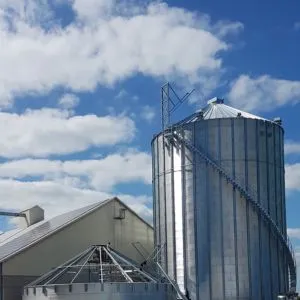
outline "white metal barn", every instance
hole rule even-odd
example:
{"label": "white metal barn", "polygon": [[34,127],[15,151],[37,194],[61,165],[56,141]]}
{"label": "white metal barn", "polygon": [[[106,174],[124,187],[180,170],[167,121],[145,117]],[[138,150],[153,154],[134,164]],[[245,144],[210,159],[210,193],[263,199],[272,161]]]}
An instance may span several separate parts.
{"label": "white metal barn", "polygon": [[[117,198],[113,198],[99,203],[95,204],[60,215],[49,220],[43,220],[35,223],[41,215],[43,219],[43,211],[38,207],[33,207],[34,213],[29,214],[29,226],[4,239],[0,238],[0,300],[20,300],[22,297],[23,287],[27,284],[35,279],[42,274],[61,264],[76,254],[81,252],[91,245],[102,244],[109,244],[116,250],[137,262],[141,262],[144,259],[143,254],[150,253],[153,249],[153,229],[151,226]],[[138,243],[144,252],[139,251],[131,243]]]}

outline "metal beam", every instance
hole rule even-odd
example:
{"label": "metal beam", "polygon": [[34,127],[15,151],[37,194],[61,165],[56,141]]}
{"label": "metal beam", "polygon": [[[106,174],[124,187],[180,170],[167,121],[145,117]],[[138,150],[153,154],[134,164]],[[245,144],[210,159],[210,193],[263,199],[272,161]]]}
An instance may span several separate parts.
{"label": "metal beam", "polygon": [[121,260],[126,263],[128,267],[130,266],[132,268],[137,272],[139,276],[142,276],[147,278],[152,282],[156,282],[152,277],[144,272],[143,272],[135,266],[129,261],[122,257],[112,250],[112,253],[116,256]]}
{"label": "metal beam", "polygon": [[111,259],[116,266],[117,266],[124,277],[131,283],[133,283],[133,281],[129,276],[122,268],[120,265],[109,252],[104,246],[103,248],[104,250]]}
{"label": "metal beam", "polygon": [[24,213],[18,213],[12,212],[0,211],[0,215],[3,216],[19,217],[23,217],[26,218],[26,214]]}
{"label": "metal beam", "polygon": [[170,83],[169,82],[165,84],[164,84],[161,89],[161,119],[162,131],[165,132],[165,131],[171,124],[171,116],[174,111],[186,101],[189,97],[195,90],[196,89],[190,90],[192,91],[186,93],[183,97],[179,97],[178,95]]}
{"label": "metal beam", "polygon": [[72,284],[79,275],[82,270],[94,253],[96,249],[95,247],[93,250],[82,265],[76,274],[73,278],[70,284]]}
{"label": "metal beam", "polygon": [[104,282],[103,277],[103,270],[102,255],[102,251],[103,251],[101,246],[99,247],[100,257],[100,273],[101,283],[102,283]]}
{"label": "metal beam", "polygon": [[51,270],[35,280],[25,287],[29,287],[31,286],[38,285],[38,283],[44,280],[49,277],[53,274],[60,269],[63,269],[72,267],[74,262],[78,261],[78,257],[79,258],[86,254],[90,251],[91,251],[91,248],[89,248],[75,257],[74,257],[66,262],[62,264],[56,268]]}
{"label": "metal beam", "polygon": [[169,283],[173,286],[176,291],[181,298],[183,300],[189,300],[181,291],[176,282],[171,279],[162,267],[157,261],[156,263],[157,265],[160,270]]}
{"label": "metal beam", "polygon": [[[62,270],[52,277],[45,283],[42,285],[47,285],[51,283],[49,282],[52,282],[61,276],[69,270],[72,266],[72,263],[71,266],[69,266],[65,268],[62,269]],[[73,263],[76,263],[86,255],[88,254],[88,251],[86,251],[82,253],[76,258],[78,259],[74,260],[73,259]],[[94,249],[89,249],[89,251],[94,251]],[[56,268],[55,270],[57,270]]]}

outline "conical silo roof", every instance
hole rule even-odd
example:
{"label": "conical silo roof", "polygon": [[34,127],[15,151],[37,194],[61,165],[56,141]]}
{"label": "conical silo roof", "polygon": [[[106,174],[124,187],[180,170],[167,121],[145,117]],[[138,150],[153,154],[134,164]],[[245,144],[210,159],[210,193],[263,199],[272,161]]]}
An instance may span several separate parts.
{"label": "conical silo roof", "polygon": [[104,283],[131,283],[140,282],[138,283],[156,282],[156,279],[143,271],[127,258],[122,255],[108,246],[106,245],[95,245],[85,251],[64,264],[54,269],[27,286],[34,287],[51,285],[99,282]]}
{"label": "conical silo roof", "polygon": [[24,287],[23,300],[45,300],[50,299],[63,300],[67,299],[78,300],[83,299],[87,300],[102,299],[118,300],[122,299],[139,300],[171,300],[178,299],[174,285],[168,278],[164,278],[156,271],[154,275],[145,271],[142,265],[138,266],[132,261],[113,249],[108,245],[95,245],[58,267]]}
{"label": "conical silo roof", "polygon": [[203,112],[203,119],[229,118],[240,117],[255,119],[259,119],[266,120],[256,115],[252,114],[249,113],[224,104],[224,99],[214,98],[207,102],[207,106],[202,110]]}
{"label": "conical silo roof", "polygon": [[259,116],[243,111],[225,104],[224,105],[224,100],[216,97],[207,102],[206,106],[183,120],[175,124],[178,125],[193,122],[201,120],[218,119],[231,118],[237,118],[239,117],[251,119],[257,119],[265,121],[270,121]]}

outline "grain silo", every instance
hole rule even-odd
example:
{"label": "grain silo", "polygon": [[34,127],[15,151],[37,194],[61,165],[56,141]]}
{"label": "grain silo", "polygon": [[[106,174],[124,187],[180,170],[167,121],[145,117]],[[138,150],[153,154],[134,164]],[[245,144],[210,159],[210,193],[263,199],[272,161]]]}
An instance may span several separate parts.
{"label": "grain silo", "polygon": [[283,147],[284,133],[280,120],[270,121],[225,105],[223,100],[215,98],[208,102],[206,107],[180,122],[170,126],[154,137],[152,142],[153,164],[154,212],[155,242],[158,247],[166,246],[161,258],[160,263],[170,277],[176,280],[181,290],[193,300],[200,299],[267,299],[276,299],[278,294],[295,290],[296,280],[295,261],[287,239],[286,226],[284,171],[284,152]]}
{"label": "grain silo", "polygon": [[28,285],[24,289],[23,300],[45,300],[49,299],[64,300],[83,300],[94,300],[98,299],[109,300],[124,300],[128,299],[133,300],[171,300],[176,299],[176,293],[172,284],[161,276],[156,277],[145,272],[133,262],[107,245],[94,245],[62,265],[52,270]]}

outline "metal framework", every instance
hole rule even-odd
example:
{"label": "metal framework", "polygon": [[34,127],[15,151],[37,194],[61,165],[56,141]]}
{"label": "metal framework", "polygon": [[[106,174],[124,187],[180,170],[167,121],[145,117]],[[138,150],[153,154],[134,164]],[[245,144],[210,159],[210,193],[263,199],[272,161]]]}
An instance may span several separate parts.
{"label": "metal framework", "polygon": [[175,91],[170,83],[169,82],[162,86],[161,91],[161,103],[162,119],[161,124],[162,122],[162,129],[163,131],[168,128],[168,127],[171,123],[171,115],[181,104],[185,102],[188,98],[194,91],[194,89],[189,92],[186,93],[183,97],[179,97],[177,93]]}
{"label": "metal framework", "polygon": [[281,244],[287,259],[288,266],[289,272],[289,284],[290,290],[293,294],[296,290],[297,275],[296,272],[296,262],[294,252],[291,243],[288,238],[284,236],[274,221],[268,213],[264,207],[262,207],[258,201],[256,196],[251,194],[251,189],[245,187],[236,180],[229,175],[222,166],[217,163],[212,159],[201,149],[195,146],[183,137],[180,133],[180,127],[172,129],[167,136],[172,137],[173,141],[176,141],[182,144],[198,155],[202,159],[225,179],[227,183],[232,185],[233,189],[237,190],[245,200],[251,204],[253,208],[260,216],[265,222],[267,226],[269,226],[274,237],[279,240]]}
{"label": "metal framework", "polygon": [[27,287],[35,287],[39,286],[43,287],[47,286],[73,284],[80,283],[126,283],[156,283],[158,280],[136,266],[123,256],[112,249],[107,245],[96,245],[91,247],[71,260],[49,272],[28,285]]}

